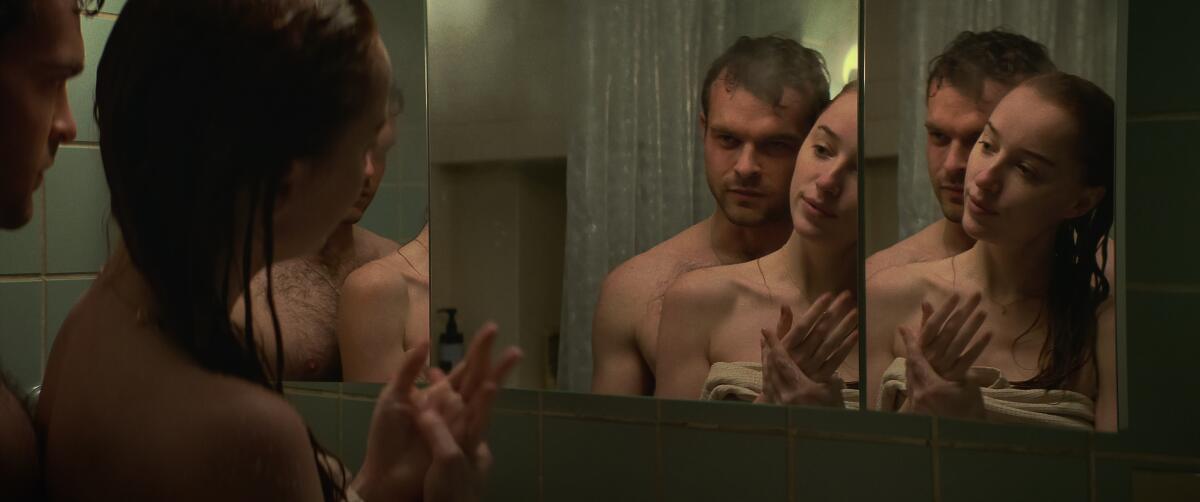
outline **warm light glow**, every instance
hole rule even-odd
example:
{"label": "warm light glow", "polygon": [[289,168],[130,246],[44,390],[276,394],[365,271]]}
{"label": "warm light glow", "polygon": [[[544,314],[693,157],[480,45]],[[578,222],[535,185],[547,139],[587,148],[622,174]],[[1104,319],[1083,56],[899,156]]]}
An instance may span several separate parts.
{"label": "warm light glow", "polygon": [[850,81],[855,74],[858,67],[858,49],[857,44],[854,44],[847,53],[843,61],[842,82],[847,83]]}

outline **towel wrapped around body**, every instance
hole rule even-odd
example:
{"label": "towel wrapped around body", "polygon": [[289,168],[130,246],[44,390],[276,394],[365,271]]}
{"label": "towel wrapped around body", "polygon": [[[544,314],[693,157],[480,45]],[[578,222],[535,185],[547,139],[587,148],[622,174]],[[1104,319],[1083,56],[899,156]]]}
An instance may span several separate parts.
{"label": "towel wrapped around body", "polygon": [[[762,367],[760,363],[752,362],[717,362],[710,367],[710,371],[705,381],[701,399],[717,401],[721,400],[752,401],[761,394],[763,385],[762,380]],[[844,406],[849,409],[859,409],[859,390],[854,388],[842,388],[842,394]]]}
{"label": "towel wrapped around body", "polygon": [[[1001,423],[1052,425],[1088,430],[1094,429],[1095,404],[1092,399],[1078,392],[1059,389],[1019,389],[1013,387],[997,368],[978,366],[973,368],[987,384],[980,387],[988,420]],[[907,399],[906,358],[896,358],[884,373],[877,405],[882,411],[899,411]]]}

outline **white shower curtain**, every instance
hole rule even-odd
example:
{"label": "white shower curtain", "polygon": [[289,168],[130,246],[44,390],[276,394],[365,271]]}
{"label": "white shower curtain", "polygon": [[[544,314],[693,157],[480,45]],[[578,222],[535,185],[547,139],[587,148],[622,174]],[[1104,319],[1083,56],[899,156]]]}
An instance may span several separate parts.
{"label": "white shower curtain", "polygon": [[1117,44],[1117,0],[899,0],[900,20],[899,63],[904,70],[901,74],[899,112],[901,125],[898,141],[897,215],[901,240],[943,217],[929,186],[925,155],[925,83],[927,64],[962,30],[981,31],[1000,27],[1026,36],[1046,46],[1052,59],[1060,70],[1087,78],[1112,95],[1115,89]]}

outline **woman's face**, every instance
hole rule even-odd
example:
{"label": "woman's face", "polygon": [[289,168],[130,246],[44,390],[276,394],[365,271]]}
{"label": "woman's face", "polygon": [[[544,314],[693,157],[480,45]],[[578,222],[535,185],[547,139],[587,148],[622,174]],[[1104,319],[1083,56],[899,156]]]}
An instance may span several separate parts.
{"label": "woman's face", "polygon": [[276,229],[276,260],[312,254],[319,250],[338,225],[343,222],[352,205],[360,196],[369,167],[369,156],[375,145],[378,132],[386,119],[386,99],[391,71],[383,44],[378,38],[373,53],[375,73],[371,83],[370,103],[363,114],[353,120],[327,154],[304,162],[293,170],[287,185],[289,192],[282,204],[288,206],[277,212]]}
{"label": "woman's face", "polygon": [[1048,102],[1029,87],[1019,86],[1007,95],[996,107],[968,159],[965,188],[965,209],[962,223],[965,231],[977,240],[1023,244],[1053,233],[1061,222],[1084,214],[1095,206],[1103,195],[1103,188],[1086,188],[1082,182],[1083,166],[1077,154],[1077,129],[1071,117],[1062,109]]}
{"label": "woman's face", "polygon": [[848,92],[839,97],[822,113],[805,139],[796,159],[790,193],[791,214],[795,232],[810,239],[846,244],[856,242],[858,237],[857,92]]}

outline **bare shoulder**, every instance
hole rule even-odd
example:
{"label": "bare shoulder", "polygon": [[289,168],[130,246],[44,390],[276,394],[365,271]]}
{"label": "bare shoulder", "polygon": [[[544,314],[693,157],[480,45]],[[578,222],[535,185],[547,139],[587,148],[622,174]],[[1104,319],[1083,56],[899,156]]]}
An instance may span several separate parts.
{"label": "bare shoulder", "polygon": [[736,300],[739,291],[746,287],[740,279],[739,269],[745,268],[746,264],[734,264],[736,265],[719,266],[696,269],[682,274],[670,285],[665,294],[665,300],[675,305],[684,305],[693,307],[699,312],[711,311],[711,308],[728,304]]}
{"label": "bare shoulder", "polygon": [[407,281],[404,275],[404,269],[395,260],[400,256],[394,252],[381,258],[371,261],[352,271],[347,277],[344,283],[342,292],[343,296],[372,295],[383,295],[394,296],[407,294]]}
{"label": "bare shoulder", "polygon": [[[309,441],[308,430],[301,416],[282,396],[252,383],[228,377],[207,384],[197,397],[212,393],[214,399],[204,399],[205,405],[195,407],[186,423],[191,430],[185,434],[177,434],[181,442],[175,458],[191,458],[195,469],[187,477],[193,480],[193,488],[201,492],[220,489],[225,500],[308,499],[319,494],[319,482],[313,449]],[[164,470],[176,469],[164,463]]]}
{"label": "bare shoulder", "polygon": [[926,234],[931,232],[929,227],[889,247],[875,253],[868,257],[865,263],[865,273],[868,280],[883,270],[928,260],[932,255],[925,242],[929,238]]}
{"label": "bare shoulder", "polygon": [[360,225],[354,225],[354,236],[357,246],[361,249],[365,251],[365,258],[369,260],[377,259],[393,252],[401,246],[398,243],[364,228]]}
{"label": "bare shoulder", "polygon": [[646,251],[631,258],[612,270],[605,279],[601,289],[601,297],[619,295],[640,304],[661,296],[674,281],[686,272],[715,265],[697,257],[705,250],[697,245],[703,224],[701,223],[687,229],[673,237]]}
{"label": "bare shoulder", "polygon": [[866,280],[868,307],[873,304],[877,307],[885,308],[900,304],[913,304],[920,301],[928,293],[939,288],[941,280],[940,269],[945,267],[944,260],[932,262],[918,262],[899,265],[880,270]]}

